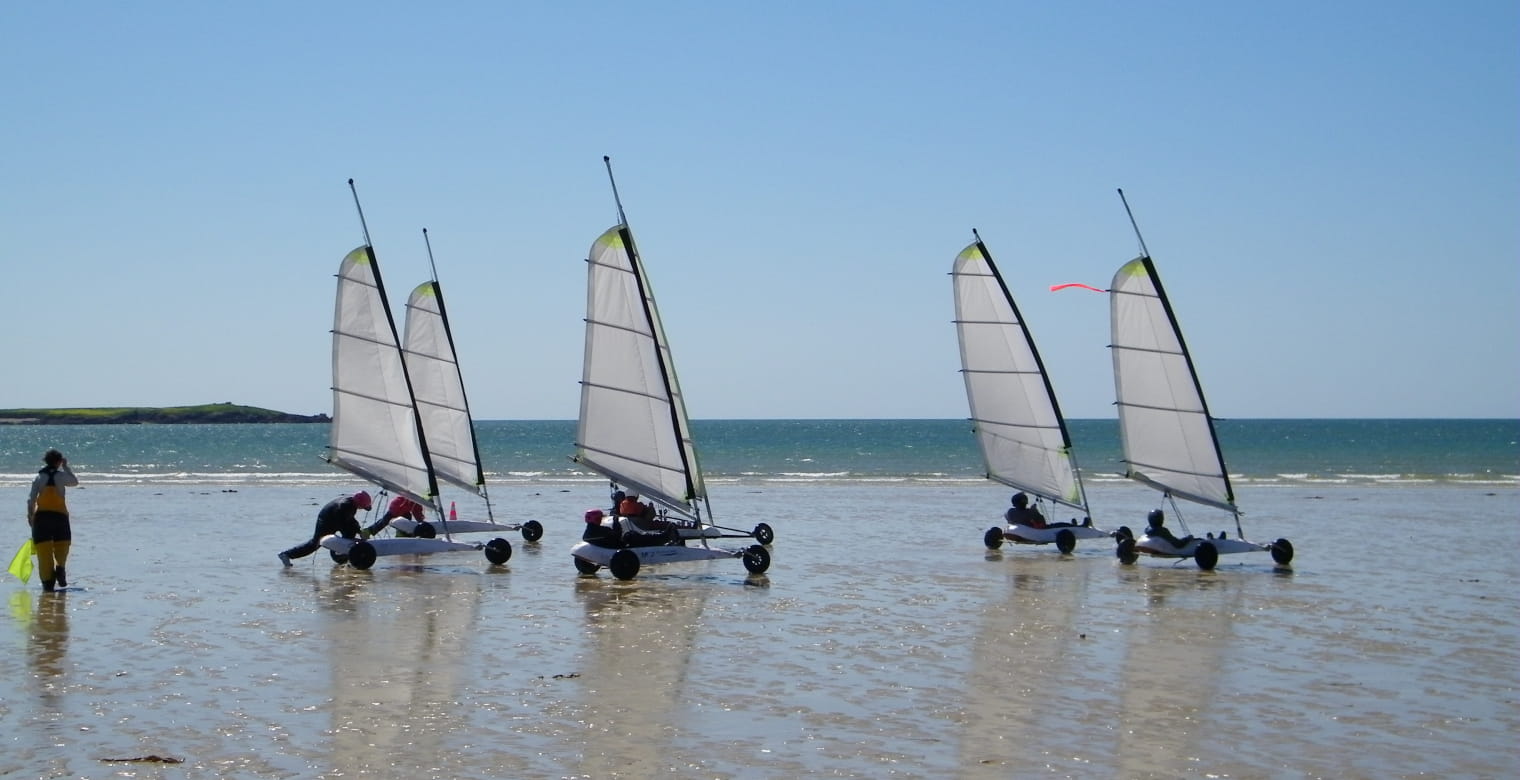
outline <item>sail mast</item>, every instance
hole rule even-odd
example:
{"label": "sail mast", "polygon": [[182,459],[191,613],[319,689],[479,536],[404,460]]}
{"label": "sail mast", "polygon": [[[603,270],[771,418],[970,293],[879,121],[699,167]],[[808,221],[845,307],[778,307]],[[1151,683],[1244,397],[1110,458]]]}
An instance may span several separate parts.
{"label": "sail mast", "polygon": [[475,467],[474,487],[485,502],[489,521],[494,522],[493,510],[488,493],[475,429],[468,402],[461,368],[458,361],[457,352],[445,301],[438,278],[435,259],[428,230],[422,229],[431,272],[431,285],[438,308],[438,312],[458,389],[470,440],[470,447]]}
{"label": "sail mast", "polygon": [[372,270],[378,300],[385,315],[392,342],[396,347],[398,360],[411,404],[412,418],[421,452],[421,458],[425,466],[428,487],[426,501],[433,504],[435,510],[441,512],[437,502],[438,489],[436,477],[428,449],[420,415],[416,409],[415,396],[410,377],[400,350],[401,342],[385,289],[354,180],[350,177],[347,182],[350,188],[361,224],[364,237],[366,254]]}
{"label": "sail mast", "polygon": [[1029,327],[998,268],[976,229],[972,228],[973,234],[977,248],[992,274],[1021,331],[1025,342],[1036,365],[1059,430],[1065,454],[1071,463],[1072,474],[1075,480],[1081,508],[1085,514],[1090,514],[1080,472],[1065,419],[1059,407],[1058,399]]}
{"label": "sail mast", "polygon": [[[1237,533],[1241,533],[1238,509],[1235,505],[1235,498],[1218,438],[1213,416],[1209,410],[1197,371],[1174,311],[1152,259],[1149,255],[1135,219],[1123,191],[1118,189],[1120,196],[1140,244],[1142,255],[1138,260],[1142,265],[1149,283],[1154,290],[1157,301],[1176,341],[1178,351],[1186,367],[1202,419],[1207,429],[1213,457],[1223,489],[1224,500],[1221,507],[1230,510],[1235,517]],[[1184,495],[1184,497],[1207,504],[1216,505],[1216,501],[1197,495]],[[1161,488],[1169,496],[1173,492],[1169,486],[1158,484],[1147,479],[1140,480]],[[1125,414],[1125,402],[1120,398],[1120,418]],[[1138,477],[1133,471],[1134,464],[1130,464],[1131,478]],[[1120,294],[1119,289],[1121,285],[1116,283],[1114,295]]]}
{"label": "sail mast", "polygon": [[700,522],[703,507],[707,500],[705,495],[699,495],[693,474],[699,466],[693,462],[695,454],[685,414],[684,400],[679,391],[672,367],[668,364],[669,348],[660,319],[653,307],[653,297],[643,271],[641,259],[628,224],[610,163],[610,156],[604,155],[604,162],[618,211],[621,235],[628,248],[631,268],[639,294],[642,310],[656,344],[656,360],[669,404],[670,422],[675,432],[682,465],[685,485],[685,500],[691,501]]}

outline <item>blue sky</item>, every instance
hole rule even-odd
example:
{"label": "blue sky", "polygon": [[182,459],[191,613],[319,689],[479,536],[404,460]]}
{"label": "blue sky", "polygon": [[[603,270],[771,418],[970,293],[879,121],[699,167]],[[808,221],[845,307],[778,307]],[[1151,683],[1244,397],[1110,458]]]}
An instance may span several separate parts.
{"label": "blue sky", "polygon": [[947,270],[978,227],[1025,312],[1069,417],[1113,417],[1106,297],[1047,288],[1071,280],[1103,287],[1138,248],[1114,188],[1124,187],[1184,328],[1214,413],[1221,417],[1520,417],[1520,7],[1512,2],[1290,2],[347,3],[10,3],[0,6],[0,260],[6,272],[0,348],[9,358],[0,407],[244,403],[306,413],[329,411],[331,305],[338,261],[363,239],[345,180],[355,178],[394,306],[429,273],[420,229],[429,228],[476,417],[573,419],[578,410],[586,249],[617,216],[600,157],[609,154],[660,305],[693,417],[965,417]]}

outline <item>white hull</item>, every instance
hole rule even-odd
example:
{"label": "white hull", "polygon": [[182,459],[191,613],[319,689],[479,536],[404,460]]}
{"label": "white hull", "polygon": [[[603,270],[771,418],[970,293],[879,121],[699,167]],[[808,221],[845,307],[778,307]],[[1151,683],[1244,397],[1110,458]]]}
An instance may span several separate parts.
{"label": "white hull", "polygon": [[[404,538],[375,538],[368,541],[378,557],[411,554],[428,554],[444,552],[474,552],[482,549],[482,544],[453,542],[442,539]],[[353,546],[360,540],[344,538],[340,536],[326,536],[320,542],[323,547],[340,555],[347,555]]]}
{"label": "white hull", "polygon": [[1113,534],[1096,528],[1079,526],[1075,527],[1038,528],[1015,524],[1007,527],[1004,532],[1004,537],[1007,541],[1020,544],[1052,544],[1057,542],[1058,535],[1063,531],[1070,531],[1077,540],[1103,539],[1111,538]]}
{"label": "white hull", "polygon": [[[482,521],[452,521],[448,522],[429,522],[439,535],[451,534],[504,532],[517,531],[522,528],[522,524],[500,524]],[[393,520],[389,526],[402,533],[414,534],[419,524],[416,520]]]}
{"label": "white hull", "polygon": [[1193,539],[1182,547],[1174,547],[1171,542],[1163,538],[1143,535],[1135,539],[1135,552],[1155,557],[1174,558],[1194,558],[1200,546],[1206,542],[1213,545],[1219,555],[1266,551],[1270,552],[1271,546],[1233,538]]}
{"label": "white hull", "polygon": [[610,548],[598,546],[582,541],[573,546],[571,550],[572,556],[602,566],[609,566],[613,555],[623,550],[627,550],[637,555],[642,565],[651,565],[706,560],[736,558],[742,556],[743,551],[730,550],[698,546],[690,547],[673,545],[623,548]]}

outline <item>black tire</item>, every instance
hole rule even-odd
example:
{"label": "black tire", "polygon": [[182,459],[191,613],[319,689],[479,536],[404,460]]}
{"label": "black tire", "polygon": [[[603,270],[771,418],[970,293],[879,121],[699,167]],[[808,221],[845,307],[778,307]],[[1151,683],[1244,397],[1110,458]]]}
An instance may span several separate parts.
{"label": "black tire", "polygon": [[1133,540],[1134,536],[1132,530],[1127,526],[1120,526],[1115,533],[1115,538],[1120,539],[1125,538]]}
{"label": "black tire", "polygon": [[984,535],[984,543],[987,548],[994,550],[998,549],[1002,546],[1004,539],[1004,530],[1000,527],[992,527],[987,530]]}
{"label": "black tire", "polygon": [[770,545],[774,540],[774,533],[772,527],[763,522],[756,525],[752,533],[753,537],[762,545]]}
{"label": "black tire", "polygon": [[509,542],[502,538],[494,538],[485,545],[484,550],[485,556],[490,563],[496,565],[500,565],[505,563],[511,558],[513,550]]}
{"label": "black tire", "polygon": [[1069,529],[1062,529],[1057,533],[1055,542],[1058,550],[1063,554],[1070,554],[1074,549],[1077,541],[1074,532]]}
{"label": "black tire", "polygon": [[761,574],[768,570],[771,562],[771,557],[767,549],[760,545],[752,545],[743,552],[742,561],[747,571],[753,574]]}
{"label": "black tire", "polygon": [[334,563],[340,565],[346,563],[348,560],[348,556],[333,550],[328,550],[331,558]]}
{"label": "black tire", "polygon": [[627,549],[617,550],[610,560],[608,567],[614,577],[620,580],[630,580],[636,577],[641,566],[641,562],[637,554]]}
{"label": "black tire", "polygon": [[1212,570],[1216,566],[1219,554],[1217,548],[1210,542],[1206,541],[1200,543],[1194,553],[1194,559],[1199,569],[1206,571]]}
{"label": "black tire", "polygon": [[1270,552],[1275,563],[1285,566],[1291,563],[1294,556],[1294,549],[1290,541],[1285,538],[1280,538],[1271,545]]}
{"label": "black tire", "polygon": [[430,539],[436,538],[437,532],[433,525],[427,521],[423,521],[418,523],[412,534],[417,538]]}
{"label": "black tire", "polygon": [[576,570],[582,574],[589,575],[593,575],[601,568],[599,564],[577,557],[572,557]]}
{"label": "black tire", "polygon": [[1135,563],[1138,558],[1135,541],[1131,537],[1124,536],[1119,539],[1116,549],[1117,557],[1121,563],[1127,565]]}
{"label": "black tire", "polygon": [[347,555],[349,565],[360,570],[367,570],[376,562],[378,555],[373,545],[366,541],[357,541],[350,549]]}
{"label": "black tire", "polygon": [[543,527],[541,523],[535,520],[529,520],[522,524],[520,530],[524,540],[530,542],[536,541],[542,538],[543,534]]}

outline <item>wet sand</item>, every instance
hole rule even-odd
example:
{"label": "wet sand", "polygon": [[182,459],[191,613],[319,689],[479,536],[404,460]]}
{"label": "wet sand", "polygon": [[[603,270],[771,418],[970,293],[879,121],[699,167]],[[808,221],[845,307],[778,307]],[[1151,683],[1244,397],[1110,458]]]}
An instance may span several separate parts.
{"label": "wet sand", "polygon": [[[1266,553],[1224,557],[1215,573],[1151,559],[1121,567],[1105,542],[1084,542],[1071,557],[1042,546],[986,551],[980,540],[1008,499],[997,486],[717,484],[712,489],[720,520],[747,527],[764,518],[777,529],[771,572],[750,576],[736,559],[646,569],[634,582],[576,575],[566,551],[580,532],[579,513],[603,501],[601,488],[495,490],[509,520],[541,519],[548,533],[535,545],[512,534],[513,559],[496,568],[475,552],[381,561],[366,573],[333,566],[323,552],[283,569],[273,554],[302,539],[326,490],[307,486],[218,489],[118,487],[71,490],[77,539],[68,591],[50,595],[8,579],[0,699],[0,777],[862,777],[1512,777],[1520,773],[1520,490],[1487,488],[1277,488],[1243,492],[1248,536],[1292,539],[1299,553],[1291,570],[1275,568]],[[1099,526],[1140,525],[1152,496],[1140,486],[1100,486],[1092,498]],[[102,762],[146,755],[183,759],[183,764]],[[1192,509],[1193,532],[1225,527]]]}

